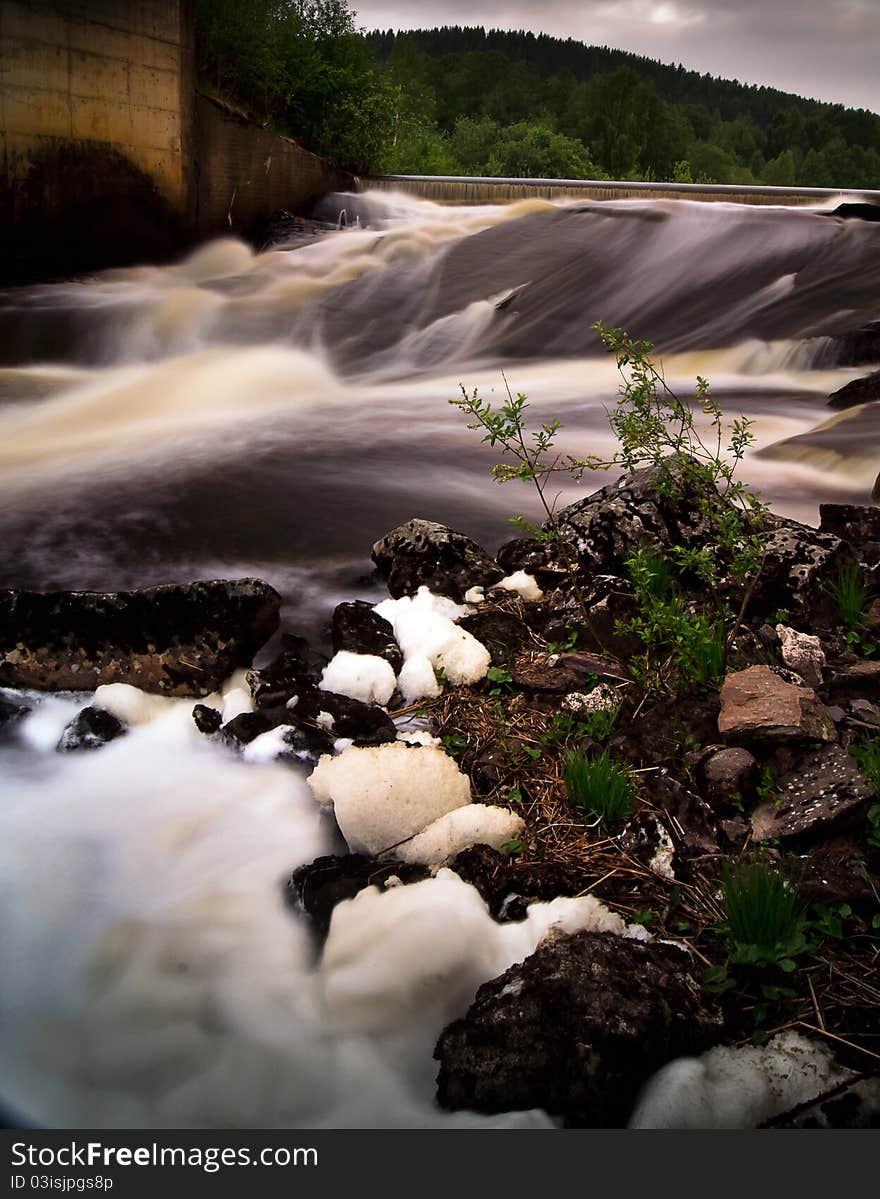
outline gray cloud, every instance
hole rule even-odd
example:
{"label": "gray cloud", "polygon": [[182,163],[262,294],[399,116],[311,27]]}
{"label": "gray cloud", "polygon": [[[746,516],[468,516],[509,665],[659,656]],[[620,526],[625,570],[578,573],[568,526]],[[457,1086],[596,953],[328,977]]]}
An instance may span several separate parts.
{"label": "gray cloud", "polygon": [[713,74],[880,112],[880,90],[877,85],[877,62],[880,51],[880,2],[876,0],[614,0],[549,0],[539,5],[533,0],[449,0],[441,5],[428,5],[417,0],[353,0],[358,25],[368,28],[415,28],[447,24],[530,30],[616,47]]}

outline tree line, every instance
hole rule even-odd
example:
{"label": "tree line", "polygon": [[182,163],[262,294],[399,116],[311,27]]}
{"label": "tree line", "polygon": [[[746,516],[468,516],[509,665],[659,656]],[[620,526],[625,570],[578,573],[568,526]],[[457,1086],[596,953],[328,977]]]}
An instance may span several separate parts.
{"label": "tree line", "polygon": [[450,27],[414,31],[359,33],[346,0],[197,0],[197,45],[201,85],[238,103],[255,116],[358,174],[399,173],[486,175],[880,188],[880,115],[850,109],[684,69],[625,52],[532,33]]}

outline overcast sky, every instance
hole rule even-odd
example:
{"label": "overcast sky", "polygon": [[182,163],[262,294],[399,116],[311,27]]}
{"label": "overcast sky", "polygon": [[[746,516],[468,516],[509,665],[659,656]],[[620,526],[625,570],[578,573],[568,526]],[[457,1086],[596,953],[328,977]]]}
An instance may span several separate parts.
{"label": "overcast sky", "polygon": [[506,29],[526,29],[632,51],[649,57],[749,83],[764,84],[802,95],[880,112],[880,0],[445,0],[429,5],[420,0],[350,0],[359,26],[369,29],[433,27],[439,25],[476,25]]}

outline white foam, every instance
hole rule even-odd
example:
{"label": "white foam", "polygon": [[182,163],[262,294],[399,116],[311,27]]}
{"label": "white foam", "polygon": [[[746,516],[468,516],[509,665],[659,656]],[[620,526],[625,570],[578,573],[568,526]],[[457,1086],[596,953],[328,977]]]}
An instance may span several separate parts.
{"label": "white foam", "polygon": [[789,1031],[772,1038],[765,1046],[717,1047],[697,1058],[681,1058],[663,1067],[644,1087],[630,1121],[630,1128],[679,1128],[686,1129],[752,1128],[819,1095],[851,1075],[834,1062],[832,1053],[823,1045]]}
{"label": "white foam", "polygon": [[449,756],[434,746],[408,746],[400,741],[376,747],[351,747],[335,757],[323,755],[308,781],[318,802],[333,807],[337,822],[352,851],[374,854],[420,832],[436,819],[470,802],[470,782]]}
{"label": "white foam", "polygon": [[343,695],[366,703],[387,704],[395,690],[396,676],[389,662],[375,655],[338,651],[325,668],[319,685],[321,689]]}

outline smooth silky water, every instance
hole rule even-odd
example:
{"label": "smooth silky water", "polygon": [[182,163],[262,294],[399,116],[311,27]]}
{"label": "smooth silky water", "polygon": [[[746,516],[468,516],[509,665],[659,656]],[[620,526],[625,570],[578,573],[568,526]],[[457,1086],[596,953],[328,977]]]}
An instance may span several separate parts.
{"label": "smooth silky water", "polygon": [[[620,385],[616,368],[588,326],[598,320],[654,342],[670,386],[690,392],[696,374],[707,376],[727,416],[748,415],[757,439],[741,471],[779,513],[814,523],[822,500],[867,502],[880,462],[880,419],[870,405],[829,425],[828,394],[867,369],[834,368],[829,337],[880,317],[880,225],[799,209],[663,201],[521,202],[505,207],[447,208],[406,196],[370,194],[327,198],[321,214],[334,221],[344,206],[349,225],[305,246],[256,252],[232,238],[208,244],[175,266],[135,268],[0,294],[0,584],[13,587],[117,589],[177,580],[258,575],[280,589],[286,628],[321,639],[334,604],[345,598],[382,599],[368,560],[372,541],[411,515],[445,521],[494,549],[511,534],[508,515],[539,516],[528,488],[489,479],[496,457],[450,403],[464,386],[501,399],[504,383],[528,395],[534,420],[561,420],[560,448],[573,455],[614,452],[607,417]],[[444,1023],[464,1012],[477,985],[514,960],[469,890],[447,880],[412,902],[364,916],[334,956],[319,958],[306,925],[282,905],[283,882],[292,868],[342,844],[299,773],[281,765],[247,763],[196,733],[186,701],[157,702],[127,736],[92,754],[56,755],[59,732],[88,697],[44,696],[3,744],[0,822],[0,1072],[6,1104],[32,1122],[66,1126],[296,1126],[547,1125],[541,1113],[487,1119],[439,1113],[433,1105],[433,1043]],[[560,504],[610,480],[601,475],[560,487]]]}

